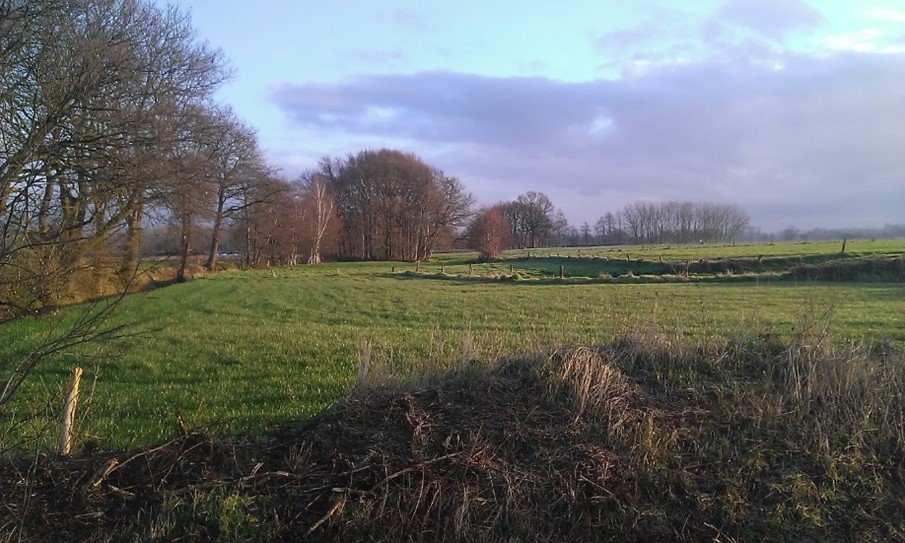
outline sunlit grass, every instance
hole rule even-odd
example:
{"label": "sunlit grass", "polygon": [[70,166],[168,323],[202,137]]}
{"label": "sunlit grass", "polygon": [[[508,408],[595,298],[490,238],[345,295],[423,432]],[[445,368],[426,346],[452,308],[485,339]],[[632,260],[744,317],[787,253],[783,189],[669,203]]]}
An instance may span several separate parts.
{"label": "sunlit grass", "polygon": [[[176,432],[178,418],[189,426],[210,426],[219,431],[264,429],[311,416],[331,405],[353,385],[361,348],[368,344],[373,361],[398,374],[453,364],[466,353],[488,361],[556,346],[599,344],[632,334],[661,333],[703,342],[748,336],[791,337],[798,325],[814,315],[832,313],[832,336],[840,342],[865,340],[905,345],[905,284],[801,284],[789,283],[614,285],[452,280],[436,281],[401,272],[415,270],[413,263],[343,263],[286,269],[230,272],[125,298],[113,324],[129,324],[132,336],[107,344],[65,353],[40,367],[21,394],[19,408],[31,407],[63,388],[72,365],[84,365],[89,399],[80,407],[80,440],[93,437],[103,444],[130,445],[149,442]],[[17,359],[53,323],[53,319],[27,319],[0,328],[0,356],[8,361]],[[474,255],[453,252],[418,267],[422,273],[466,273]],[[475,265],[474,274],[487,272]]]}

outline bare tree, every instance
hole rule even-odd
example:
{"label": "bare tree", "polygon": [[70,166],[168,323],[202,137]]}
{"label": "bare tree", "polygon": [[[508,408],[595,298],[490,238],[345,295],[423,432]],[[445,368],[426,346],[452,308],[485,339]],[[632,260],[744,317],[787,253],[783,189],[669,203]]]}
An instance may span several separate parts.
{"label": "bare tree", "polygon": [[581,241],[582,245],[586,246],[590,246],[593,240],[592,238],[590,225],[586,222],[583,222],[580,228]]}
{"label": "bare tree", "polygon": [[257,200],[248,200],[240,197],[249,183],[264,177],[266,168],[254,131],[236,118],[232,111],[226,107],[211,111],[212,137],[209,143],[208,159],[211,164],[211,182],[213,190],[214,203],[209,250],[205,267],[212,271],[216,265],[221,235],[225,221],[235,219],[246,206],[259,204]]}
{"label": "bare tree", "polygon": [[298,224],[302,219],[299,199],[294,197],[294,192],[292,185],[272,172],[261,172],[258,176],[242,187],[240,198],[243,203],[239,216],[233,223],[233,227],[239,229],[243,240],[244,264],[251,267],[263,264],[294,263],[294,257],[298,252]]}
{"label": "bare tree", "polygon": [[469,247],[480,252],[481,259],[490,260],[499,258],[503,250],[509,247],[511,236],[510,226],[499,207],[493,207],[479,210],[467,230],[467,236]]}
{"label": "bare tree", "polygon": [[459,181],[426,164],[414,155],[386,149],[378,151],[364,151],[340,161],[324,161],[321,168],[330,167],[330,172],[323,171],[329,181],[341,227],[341,250],[345,256],[353,258],[375,259],[423,260],[429,258],[441,238],[451,227],[464,222],[472,201]]}
{"label": "bare tree", "polygon": [[321,251],[323,239],[334,213],[334,201],[332,196],[329,192],[329,180],[324,174],[315,172],[303,178],[305,198],[310,201],[313,208],[313,238],[307,264],[319,264],[321,260]]}

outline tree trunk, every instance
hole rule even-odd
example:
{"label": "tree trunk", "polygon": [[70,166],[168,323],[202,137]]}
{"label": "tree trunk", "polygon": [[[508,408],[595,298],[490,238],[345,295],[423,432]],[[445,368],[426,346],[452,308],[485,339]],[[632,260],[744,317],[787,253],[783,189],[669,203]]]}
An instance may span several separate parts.
{"label": "tree trunk", "polygon": [[205,266],[209,271],[213,271],[214,267],[216,266],[221,233],[222,219],[222,207],[215,216],[214,223],[213,222],[211,241],[208,256]]}
{"label": "tree trunk", "polygon": [[140,254],[141,228],[141,220],[143,213],[143,204],[140,200],[135,203],[133,209],[127,214],[127,221],[126,242],[124,248],[123,259],[120,270],[120,277],[123,282],[127,283],[131,281],[138,269]]}
{"label": "tree trunk", "polygon": [[188,220],[182,220],[181,233],[182,234],[179,265],[177,271],[176,281],[179,283],[185,282],[186,278],[186,273],[187,263],[190,251],[190,236],[191,232],[190,223]]}
{"label": "tree trunk", "polygon": [[49,235],[49,225],[48,220],[50,213],[50,209],[52,202],[54,183],[50,181],[50,175],[48,175],[48,180],[45,184],[44,193],[38,213],[38,233],[42,240],[47,239]]}

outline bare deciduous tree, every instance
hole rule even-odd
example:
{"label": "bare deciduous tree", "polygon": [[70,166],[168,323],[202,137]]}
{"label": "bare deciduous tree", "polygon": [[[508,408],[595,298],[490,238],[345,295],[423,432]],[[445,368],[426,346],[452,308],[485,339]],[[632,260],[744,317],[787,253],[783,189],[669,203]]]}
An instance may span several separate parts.
{"label": "bare deciduous tree", "polygon": [[208,159],[211,163],[211,183],[213,187],[214,203],[211,232],[211,238],[205,267],[212,271],[216,265],[221,235],[225,221],[236,219],[238,215],[246,206],[255,205],[260,202],[240,198],[248,184],[267,175],[266,167],[253,130],[237,119],[230,109],[224,108],[211,112],[213,125],[212,136],[209,146]]}
{"label": "bare deciduous tree", "polygon": [[321,252],[322,242],[334,212],[334,201],[328,190],[328,180],[322,174],[314,174],[308,181],[306,187],[306,197],[310,199],[313,206],[314,218],[313,240],[307,264],[317,264],[321,262]]}
{"label": "bare deciduous tree", "polygon": [[498,258],[504,249],[508,248],[511,240],[511,233],[509,224],[499,207],[484,208],[477,212],[467,231],[467,236],[469,247],[480,252],[481,259],[490,260]]}

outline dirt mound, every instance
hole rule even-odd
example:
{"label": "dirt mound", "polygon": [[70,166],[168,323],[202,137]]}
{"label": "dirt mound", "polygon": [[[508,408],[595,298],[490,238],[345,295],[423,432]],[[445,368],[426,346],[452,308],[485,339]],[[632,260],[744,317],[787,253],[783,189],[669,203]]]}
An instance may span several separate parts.
{"label": "dirt mound", "polygon": [[[479,372],[469,369],[421,387],[362,387],[351,392],[334,410],[293,429],[268,435],[215,438],[194,431],[152,448],[69,459],[4,464],[0,478],[3,488],[0,539],[48,540],[395,541],[601,541],[777,539],[814,540],[892,540],[904,538],[905,441],[881,431],[844,450],[857,453],[857,466],[842,463],[828,442],[826,450],[806,450],[819,437],[808,421],[784,422],[795,411],[791,401],[772,418],[748,405],[776,386],[777,373],[757,367],[778,362],[765,354],[727,370],[706,353],[642,350],[628,343],[605,349],[575,349],[531,360],[505,361]],[[723,372],[729,371],[739,388],[730,388]],[[854,470],[870,470],[869,485]]]}

